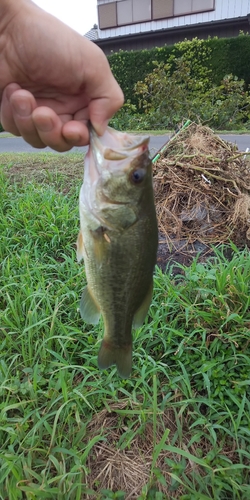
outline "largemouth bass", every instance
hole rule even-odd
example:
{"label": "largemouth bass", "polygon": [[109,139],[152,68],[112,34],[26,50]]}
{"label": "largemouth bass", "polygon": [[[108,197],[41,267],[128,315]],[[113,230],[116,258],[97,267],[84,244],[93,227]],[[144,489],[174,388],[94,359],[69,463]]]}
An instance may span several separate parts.
{"label": "largemouth bass", "polygon": [[80,191],[80,230],[77,243],[77,255],[78,261],[84,258],[88,286],[83,290],[80,306],[80,313],[86,323],[97,324],[102,313],[104,324],[104,336],[98,356],[98,365],[101,370],[116,364],[119,375],[124,379],[130,375],[132,367],[132,326],[136,328],[142,325],[152,299],[153,281],[153,272],[156,261],[158,234],[152,183],[152,167],[148,149],[149,138],[115,131],[109,126],[102,137],[98,136],[90,125],[90,148],[85,158],[84,181]]}

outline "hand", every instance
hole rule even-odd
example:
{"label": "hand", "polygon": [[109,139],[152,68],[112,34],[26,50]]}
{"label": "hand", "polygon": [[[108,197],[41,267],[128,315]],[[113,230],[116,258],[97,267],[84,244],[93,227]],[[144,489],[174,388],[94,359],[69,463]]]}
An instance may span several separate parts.
{"label": "hand", "polygon": [[0,89],[1,109],[0,120],[5,130],[15,135],[20,135],[34,147],[41,148],[48,146],[58,151],[66,151],[75,146],[82,146],[89,143],[89,134],[87,123],[89,119],[99,135],[103,134],[110,118],[123,105],[123,94],[112,74],[107,60],[101,49],[28,0],[0,0]]}

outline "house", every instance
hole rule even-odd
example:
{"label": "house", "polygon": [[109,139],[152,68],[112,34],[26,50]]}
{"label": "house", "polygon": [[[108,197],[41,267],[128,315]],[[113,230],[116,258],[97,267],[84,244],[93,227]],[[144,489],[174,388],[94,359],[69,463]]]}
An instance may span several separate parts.
{"label": "house", "polygon": [[233,37],[238,35],[240,31],[245,32],[250,31],[250,0],[97,0],[99,27],[96,26],[85,35],[96,43],[107,54],[121,50],[139,50],[166,45],[172,45],[177,42],[185,39],[191,39],[195,37],[204,38],[216,36],[221,37]]}

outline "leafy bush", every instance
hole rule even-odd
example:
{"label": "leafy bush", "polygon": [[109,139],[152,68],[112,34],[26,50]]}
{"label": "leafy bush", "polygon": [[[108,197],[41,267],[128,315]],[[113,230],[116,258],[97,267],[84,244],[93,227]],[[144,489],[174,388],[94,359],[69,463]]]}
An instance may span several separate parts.
{"label": "leafy bush", "polygon": [[203,104],[200,108],[200,119],[204,122],[208,121],[214,128],[221,129],[223,128],[229,130],[242,128],[242,125],[248,126],[250,107],[250,97],[248,92],[244,90],[245,84],[244,80],[240,80],[231,74],[224,77],[220,85],[217,86],[210,89],[204,97]]}
{"label": "leafy bush", "polygon": [[138,105],[138,100],[133,91],[135,83],[139,80],[143,80],[146,76],[146,75],[152,71],[154,66],[153,63],[154,60],[161,62],[165,61],[169,56],[172,51],[173,47],[164,47],[160,48],[155,48],[150,50],[134,51],[120,51],[117,53],[108,56],[108,58],[113,74],[124,92],[125,100],[130,100],[132,104]]}
{"label": "leafy bush", "polygon": [[[250,98],[244,80],[230,74],[223,77],[219,84],[213,83],[212,72],[209,64],[212,48],[202,40],[196,38],[191,41],[181,42],[175,45],[167,62],[152,61],[153,67],[152,71],[147,74],[144,79],[137,82],[134,87],[133,102],[129,100],[113,119],[112,124],[115,128],[124,129],[146,129],[173,128],[185,118],[200,121],[216,128],[233,129],[242,128],[242,124],[248,125],[250,109]],[[134,104],[136,97],[138,106]]]}
{"label": "leafy bush", "polygon": [[131,103],[129,99],[123,106],[115,115],[110,121],[110,125],[116,129],[123,130],[140,130],[144,129],[145,130],[149,129],[150,122],[147,115],[138,113],[135,105]]}
{"label": "leafy bush", "polygon": [[199,80],[201,76],[201,64],[206,72],[209,69],[211,82],[217,87],[225,75],[232,74],[245,81],[246,85],[250,85],[250,36],[241,33],[238,37],[232,38],[210,38],[206,40],[201,40],[195,39],[191,41],[186,40],[175,45],[139,51],[120,51],[109,56],[108,57],[113,74],[119,83],[124,93],[126,102],[129,98],[132,104],[138,105],[138,99],[134,93],[134,87],[137,81],[143,81],[148,74],[153,71],[154,67],[153,62],[168,64],[171,57],[179,58],[186,52],[188,58],[192,53],[192,75],[195,76],[198,62],[198,76]]}
{"label": "leafy bush", "polygon": [[250,83],[250,38],[249,34],[240,33],[238,37],[222,39],[215,38],[207,40],[207,43],[211,50],[211,57],[209,63],[212,72],[214,84],[218,85],[224,76],[228,74],[236,75],[239,79],[243,79],[248,87]]}

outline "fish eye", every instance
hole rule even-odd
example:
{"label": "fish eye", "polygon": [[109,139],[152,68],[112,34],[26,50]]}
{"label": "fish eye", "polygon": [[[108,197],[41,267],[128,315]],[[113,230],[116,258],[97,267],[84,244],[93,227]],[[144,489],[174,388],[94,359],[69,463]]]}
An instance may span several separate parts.
{"label": "fish eye", "polygon": [[137,184],[138,183],[142,182],[145,176],[145,170],[140,168],[135,170],[134,170],[131,175],[131,178],[133,182]]}

